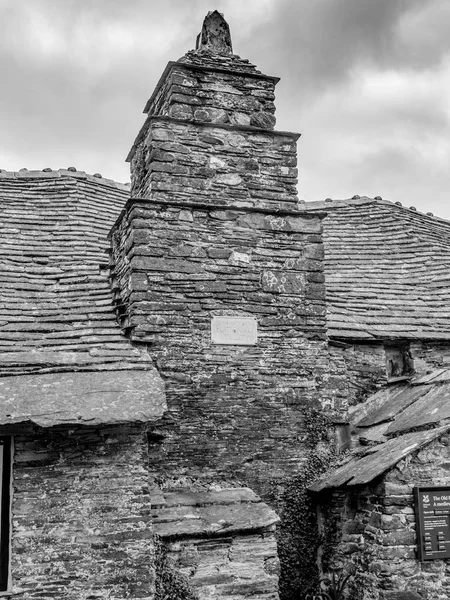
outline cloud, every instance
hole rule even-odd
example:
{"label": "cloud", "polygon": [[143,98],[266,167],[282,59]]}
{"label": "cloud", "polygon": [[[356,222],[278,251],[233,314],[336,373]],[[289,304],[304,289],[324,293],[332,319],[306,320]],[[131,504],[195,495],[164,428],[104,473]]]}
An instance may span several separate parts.
{"label": "cloud", "polygon": [[[94,165],[95,157],[106,166],[106,174],[118,170],[120,179],[128,178],[128,167],[122,163],[142,121],[142,109],[166,62],[165,58],[177,37],[183,42],[183,20],[188,8],[180,5],[178,13],[180,20],[164,28],[156,10],[150,20],[148,3],[139,1],[125,3],[114,0],[80,3],[72,0],[58,1],[26,1],[3,3],[0,14],[0,61],[4,79],[7,83],[0,96],[1,166],[5,168],[42,168],[49,165],[55,168],[69,164],[94,171],[100,170],[100,166]],[[130,121],[134,126],[132,132],[126,130]],[[165,5],[168,12],[172,2]]]}
{"label": "cloud", "polygon": [[290,0],[278,0],[273,20],[263,24],[253,34],[261,39],[271,39],[270,47],[266,45],[262,48],[263,59],[270,67],[281,66],[285,75],[289,76],[292,86],[301,85],[304,90],[328,87],[350,76],[355,68],[362,64],[370,68],[428,68],[438,63],[449,50],[449,39],[445,25],[450,15],[450,6],[446,0],[352,0],[316,0],[312,2],[294,2]]}
{"label": "cloud", "polygon": [[407,11],[399,22],[396,33],[398,38],[398,47],[402,49],[403,67],[417,69],[426,69],[437,65],[450,53],[450,38],[448,34],[448,25],[450,21],[450,3],[446,0],[428,0],[418,4],[414,10]]}
{"label": "cloud", "polygon": [[277,88],[277,128],[303,132],[299,145],[300,196],[310,199],[373,193],[399,200],[421,196],[416,202],[420,206],[426,192],[450,214],[443,197],[450,184],[447,166],[449,158],[449,37],[445,28],[450,16],[449,0],[263,0],[165,0],[92,0],[83,3],[78,0],[1,0],[0,5],[0,63],[4,84],[0,98],[0,167],[13,169],[73,166],[124,181],[128,178],[128,167],[123,161],[143,121],[143,108],[168,60],[175,60],[192,48],[207,11],[217,9],[224,13],[230,25],[235,52],[253,62],[263,71],[283,78]]}
{"label": "cloud", "polygon": [[[211,8],[211,2],[205,0],[153,2],[146,0],[97,0],[81,3],[77,0],[23,0],[19,2],[4,0],[0,6],[0,67],[7,84],[0,96],[0,167],[16,169],[26,166],[30,168],[57,167],[72,164],[81,169],[104,172],[120,179],[128,178],[128,168],[124,159],[143,121],[142,110],[168,60],[175,60],[193,47],[204,17]],[[252,24],[262,7],[271,5],[270,0],[253,0],[236,6],[234,19],[245,24]],[[226,12],[230,5],[229,0],[218,1],[218,8]]]}
{"label": "cloud", "polygon": [[309,199],[323,199],[327,197],[350,197],[354,194],[373,196],[378,195],[442,215],[450,216],[447,199],[450,182],[448,167],[450,160],[450,128],[449,115],[450,91],[446,83],[450,77],[450,60],[446,60],[437,71],[422,73],[408,73],[396,71],[360,71],[354,73],[351,81],[335,87],[319,97],[309,112],[305,135],[299,143],[300,196]]}
{"label": "cloud", "polygon": [[450,117],[449,108],[450,46],[445,24],[449,22],[450,6],[447,0],[378,0],[319,0],[309,3],[280,0],[272,22],[261,25],[253,35],[269,41],[261,48],[260,60],[266,71],[283,77],[277,89],[277,124],[279,128],[300,131],[303,135],[299,142],[299,196],[308,199],[323,199],[327,197],[347,197],[357,194],[377,195],[417,205],[450,218],[447,196],[450,180],[447,166],[450,158]]}

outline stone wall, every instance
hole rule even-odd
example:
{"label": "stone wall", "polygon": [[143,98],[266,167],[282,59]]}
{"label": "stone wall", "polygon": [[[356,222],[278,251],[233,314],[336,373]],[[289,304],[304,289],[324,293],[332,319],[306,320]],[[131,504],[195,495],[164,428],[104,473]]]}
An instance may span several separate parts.
{"label": "stone wall", "polygon": [[[258,480],[261,486],[272,477],[282,477],[300,470],[304,454],[302,440],[304,436],[303,408],[314,406],[332,412],[343,407],[338,378],[330,374],[325,328],[325,312],[320,219],[295,211],[273,214],[263,210],[228,207],[164,204],[145,199],[131,202],[113,236],[113,257],[117,302],[125,308],[124,322],[132,342],[149,343],[149,351],[166,384],[168,411],[160,426],[164,441],[152,455],[151,469],[160,474],[213,478],[241,477],[248,484]],[[211,342],[211,318],[222,315],[255,317],[258,324],[258,342],[255,346],[216,345]]]}
{"label": "stone wall", "polygon": [[[236,60],[227,56],[223,65],[217,61],[213,68],[198,64],[175,62],[169,64],[160,84],[147,104],[145,111],[150,115],[169,116],[184,120],[259,127],[273,129],[275,122],[274,88],[278,78],[269,77],[249,68],[237,70]],[[196,54],[191,52],[188,56],[191,61],[195,60]]]}
{"label": "stone wall", "polygon": [[410,349],[414,364],[415,371],[419,373],[426,373],[441,368],[449,368],[450,364],[450,343],[445,341],[441,342],[436,341],[424,342],[419,341],[411,344]]}
{"label": "stone wall", "polygon": [[387,383],[385,353],[383,344],[352,343],[338,342],[332,341],[330,345],[330,355],[332,364],[336,364],[340,372],[343,368],[338,365],[344,365],[346,376],[341,385],[345,386],[348,404],[351,406],[362,402],[383,385]]}
{"label": "stone wall", "polygon": [[42,599],[65,598],[72,600],[86,600],[95,598],[134,599],[150,600],[154,598],[153,547],[149,510],[147,463],[147,438],[141,427],[123,427],[97,429],[49,430],[14,436],[12,531],[12,575],[14,599]]}
{"label": "stone wall", "polygon": [[168,560],[172,567],[183,575],[201,600],[220,598],[239,600],[250,597],[255,599],[278,600],[278,581],[279,565],[275,535],[276,524],[279,518],[251,489],[238,487],[218,490],[216,484],[215,491],[179,492],[164,492],[152,489],[152,514],[155,533],[163,539],[168,549]]}
{"label": "stone wall", "polygon": [[236,204],[240,206],[252,206],[279,208],[298,205],[296,186],[297,182],[296,134],[246,127],[228,126],[224,124],[192,123],[169,117],[151,117],[132,155],[131,164],[132,195],[157,199],[205,203]]}
{"label": "stone wall", "polygon": [[243,536],[228,536],[212,538],[193,538],[168,543],[168,556],[175,568],[189,579],[192,589],[195,590],[200,600],[211,600],[211,598],[229,598],[233,600],[243,600],[250,597],[254,600],[278,600],[278,566],[277,547],[274,532],[267,531]]}
{"label": "stone wall", "polygon": [[353,587],[359,590],[358,598],[362,600],[446,600],[450,594],[450,565],[448,560],[418,562],[416,555],[415,517],[412,490],[414,486],[450,486],[450,434],[445,434],[441,439],[433,442],[401,461],[382,478],[369,487],[346,492],[335,492],[331,503],[323,507],[329,523],[334,520],[337,526],[330,542],[335,545],[331,564],[343,566],[347,570],[357,569]]}
{"label": "stone wall", "polygon": [[[341,378],[340,388],[347,390],[342,394],[347,396],[349,406],[361,403],[382,386],[388,383],[386,367],[386,355],[384,343],[347,342],[338,340],[332,340],[330,346],[331,369],[336,369],[338,373],[346,372],[345,378]],[[413,364],[414,372],[418,374],[425,374],[440,368],[447,368],[450,364],[450,343],[435,341],[416,341],[409,344],[409,351]]]}

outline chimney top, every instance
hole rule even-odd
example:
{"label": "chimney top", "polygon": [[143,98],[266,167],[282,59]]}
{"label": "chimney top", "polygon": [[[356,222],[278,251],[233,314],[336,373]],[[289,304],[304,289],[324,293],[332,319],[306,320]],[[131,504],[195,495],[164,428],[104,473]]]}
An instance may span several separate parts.
{"label": "chimney top", "polygon": [[196,50],[202,51],[203,50],[208,51],[214,54],[232,54],[232,47],[230,29],[222,14],[216,10],[209,12],[204,20],[201,33],[198,35],[196,43]]}

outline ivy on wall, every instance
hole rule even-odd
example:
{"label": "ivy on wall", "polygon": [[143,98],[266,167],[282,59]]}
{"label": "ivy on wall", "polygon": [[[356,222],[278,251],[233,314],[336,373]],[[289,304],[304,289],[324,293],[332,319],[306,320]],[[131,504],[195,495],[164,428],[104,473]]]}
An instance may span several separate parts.
{"label": "ivy on wall", "polygon": [[[331,422],[321,411],[311,408],[304,408],[304,423],[306,434],[305,444],[309,450],[301,474],[283,482],[282,488],[274,502],[281,516],[281,520],[278,530],[278,550],[281,566],[279,589],[281,600],[303,600],[317,593],[320,583],[320,576],[318,566],[318,549],[325,541],[318,533],[316,507],[307,487],[336,461],[337,456],[329,438]],[[326,535],[328,539],[333,536]]]}
{"label": "ivy on wall", "polygon": [[[335,462],[337,458],[330,436],[332,421],[320,410],[305,406],[303,411],[305,438],[303,442],[308,450],[301,474],[280,482],[278,479],[271,482],[272,492],[265,500],[277,511],[281,518],[277,533],[278,551],[281,567],[279,586],[280,600],[305,600],[318,594],[320,589],[320,575],[318,567],[318,551],[320,546],[324,562],[329,562],[331,555],[331,546],[334,535],[332,519],[327,519],[324,536],[319,536],[315,502],[306,488]],[[190,586],[188,580],[174,569],[167,558],[167,552],[163,543],[157,539],[155,543],[156,547],[156,593],[155,600],[198,600],[197,596]]]}
{"label": "ivy on wall", "polygon": [[184,577],[172,567],[167,557],[167,550],[161,539],[156,535],[154,539],[155,549],[155,569],[156,575],[155,588],[156,586],[155,600],[198,600],[198,596],[194,593],[185,577]]}

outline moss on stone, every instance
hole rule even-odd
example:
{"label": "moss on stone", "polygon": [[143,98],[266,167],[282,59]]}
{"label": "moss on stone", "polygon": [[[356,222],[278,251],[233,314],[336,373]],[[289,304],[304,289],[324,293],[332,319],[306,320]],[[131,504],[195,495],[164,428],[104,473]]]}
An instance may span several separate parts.
{"label": "moss on stone", "polygon": [[155,556],[156,586],[155,600],[198,600],[198,596],[194,593],[185,577],[179,573],[171,566],[167,556],[167,550],[160,537],[155,536]]}

